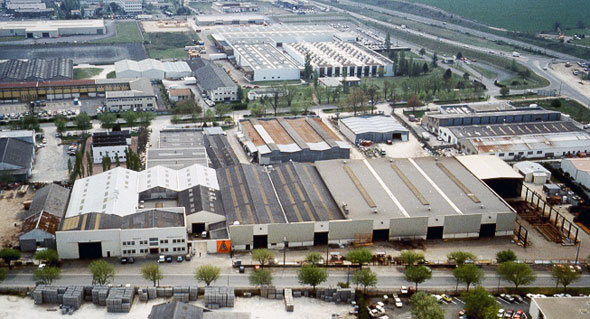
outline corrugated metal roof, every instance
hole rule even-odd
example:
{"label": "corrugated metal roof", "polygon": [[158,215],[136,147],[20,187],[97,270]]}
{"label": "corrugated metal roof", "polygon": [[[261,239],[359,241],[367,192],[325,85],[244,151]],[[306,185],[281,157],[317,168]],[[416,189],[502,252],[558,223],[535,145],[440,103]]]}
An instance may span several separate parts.
{"label": "corrugated metal roof", "polygon": [[343,124],[349,128],[352,132],[356,134],[360,134],[372,132],[380,133],[395,132],[407,132],[409,131],[394,118],[390,116],[361,116],[359,117],[354,117],[344,118],[340,120]]}
{"label": "corrugated metal roof", "polygon": [[522,179],[523,177],[512,169],[509,165],[497,156],[489,155],[470,155],[466,156],[459,156],[455,158],[473,174],[481,180],[503,178],[511,178]]}

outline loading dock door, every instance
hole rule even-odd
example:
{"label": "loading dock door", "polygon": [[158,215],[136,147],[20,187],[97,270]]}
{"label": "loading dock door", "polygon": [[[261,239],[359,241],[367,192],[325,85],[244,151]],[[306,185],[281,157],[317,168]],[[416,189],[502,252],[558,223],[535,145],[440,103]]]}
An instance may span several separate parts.
{"label": "loading dock door", "polygon": [[95,259],[102,258],[102,247],[101,242],[93,242],[89,243],[78,243],[79,253],[80,259]]}
{"label": "loading dock door", "polygon": [[385,241],[389,240],[389,229],[385,229],[381,230],[373,230],[373,241]]}
{"label": "loading dock door", "polygon": [[442,239],[443,237],[443,232],[444,226],[440,226],[436,227],[428,227],[427,234],[427,239]]}
{"label": "loading dock door", "polygon": [[479,236],[480,238],[487,237],[494,237],[495,235],[496,228],[496,224],[481,224]]}
{"label": "loading dock door", "polygon": [[314,233],[314,245],[327,245],[328,243],[328,232],[318,232]]}
{"label": "loading dock door", "polygon": [[205,232],[205,223],[192,223],[192,233],[195,234],[201,234],[204,230]]}
{"label": "loading dock door", "polygon": [[254,249],[263,248],[268,248],[268,240],[267,235],[255,235],[253,239],[254,239],[254,243],[253,247]]}

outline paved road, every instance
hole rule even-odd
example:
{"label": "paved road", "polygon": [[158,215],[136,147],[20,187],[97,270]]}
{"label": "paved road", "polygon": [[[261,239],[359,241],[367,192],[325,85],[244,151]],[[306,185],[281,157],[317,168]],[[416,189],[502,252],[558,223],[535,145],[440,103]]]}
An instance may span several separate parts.
{"label": "paved road", "polygon": [[[376,267],[378,274],[378,288],[397,288],[403,285],[412,285],[403,279],[403,273],[393,268]],[[418,286],[423,288],[440,289],[448,289],[455,288],[456,282],[451,272],[447,271],[433,271],[433,278]],[[298,282],[295,269],[273,269],[273,285],[280,287],[294,287],[301,286]],[[193,273],[166,273],[167,265],[163,265],[164,279],[160,281],[160,285],[179,285],[196,284]],[[249,272],[242,274],[233,271],[230,273],[226,272],[222,274],[215,284],[220,285],[228,285],[236,287],[249,287],[248,276]],[[34,284],[33,273],[29,272],[11,272],[0,286],[29,286]],[[63,285],[71,284],[78,285],[91,284],[92,280],[90,275],[86,273],[82,274],[64,273],[61,279],[54,284]],[[150,283],[143,279],[140,274],[118,273],[115,278],[113,284],[146,285]],[[321,286],[328,287],[347,280],[347,272],[343,270],[331,270],[328,281]],[[534,286],[555,287],[555,282],[549,272],[539,272]],[[486,272],[486,278],[482,284],[488,289],[498,288],[498,277],[492,272]],[[590,286],[590,275],[584,274],[582,279],[571,286],[573,287]],[[511,287],[510,283],[500,282],[501,286]]]}

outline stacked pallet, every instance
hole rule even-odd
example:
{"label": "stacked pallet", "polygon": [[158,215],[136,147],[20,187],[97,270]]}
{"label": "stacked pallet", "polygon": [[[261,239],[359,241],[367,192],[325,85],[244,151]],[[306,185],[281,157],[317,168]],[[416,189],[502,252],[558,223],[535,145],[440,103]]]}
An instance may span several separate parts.
{"label": "stacked pallet", "polygon": [[318,289],[317,294],[317,298],[318,298],[327,302],[345,303],[349,303],[355,299],[355,292],[353,288],[328,288],[326,289]]}
{"label": "stacked pallet", "polygon": [[196,301],[198,298],[198,287],[192,286],[190,287],[189,288],[189,300],[192,301]]}
{"label": "stacked pallet", "polygon": [[63,296],[63,304],[70,307],[74,309],[79,309],[83,301],[84,292],[84,288],[80,286],[68,286]]}
{"label": "stacked pallet", "polygon": [[112,288],[109,292],[108,296],[106,300],[107,312],[129,312],[135,295],[134,288],[130,287],[128,288]]}
{"label": "stacked pallet", "polygon": [[97,305],[106,306],[106,300],[109,293],[110,288],[105,286],[97,286],[92,288],[92,302]]}
{"label": "stacked pallet", "polygon": [[48,286],[42,285],[38,285],[33,292],[33,298],[36,304],[48,303],[49,304],[59,304],[63,303],[63,296],[66,291],[65,287]]}
{"label": "stacked pallet", "polygon": [[206,287],[205,290],[204,297],[206,306],[213,309],[216,309],[220,307],[233,307],[235,302],[235,292],[233,287]]}
{"label": "stacked pallet", "polygon": [[92,291],[94,287],[92,286],[84,286],[84,300],[87,301],[92,302]]}
{"label": "stacked pallet", "polygon": [[148,299],[155,299],[157,296],[157,291],[156,287],[148,287],[147,289],[148,295]]}
{"label": "stacked pallet", "polygon": [[261,290],[261,297],[267,298],[270,299],[281,299],[283,298],[284,290],[281,288],[275,288],[274,286],[271,286],[267,287],[262,287]]}
{"label": "stacked pallet", "polygon": [[188,302],[189,300],[189,287],[174,287],[173,290],[174,300],[180,301],[183,302]]}
{"label": "stacked pallet", "polygon": [[147,302],[148,300],[148,295],[147,288],[138,288],[138,297],[140,301]]}
{"label": "stacked pallet", "polygon": [[288,312],[292,312],[294,311],[294,307],[293,300],[292,290],[288,288],[287,287],[284,291],[284,300],[287,313]]}

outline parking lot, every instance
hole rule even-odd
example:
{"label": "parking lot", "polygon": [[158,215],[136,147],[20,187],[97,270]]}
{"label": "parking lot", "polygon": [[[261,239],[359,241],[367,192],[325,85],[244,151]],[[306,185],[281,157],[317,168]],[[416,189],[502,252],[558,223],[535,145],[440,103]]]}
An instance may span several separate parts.
{"label": "parking lot", "polygon": [[[35,112],[38,112],[41,119],[49,119],[58,114],[61,114],[72,117],[82,112],[85,112],[92,116],[96,115],[96,111],[99,106],[101,106],[104,100],[103,98],[83,98],[79,100],[79,105],[74,105],[73,99],[69,99],[50,101],[46,101],[44,106],[39,106],[35,107]],[[29,106],[25,103],[13,103],[9,104],[0,104],[0,119],[5,120],[9,117],[11,120],[15,120],[29,112]]]}

